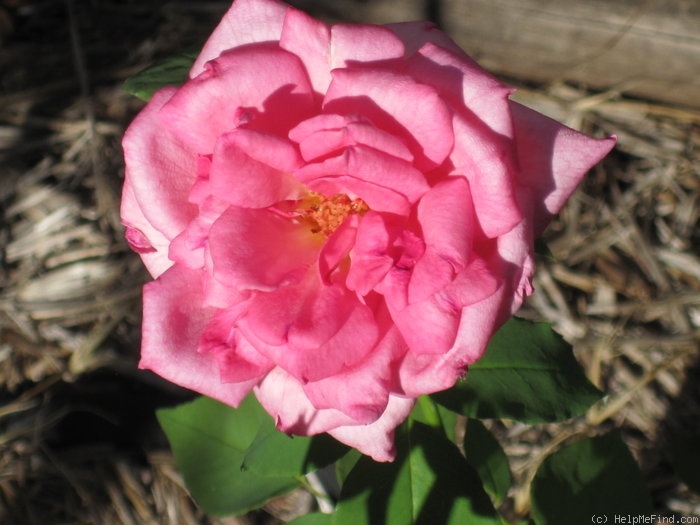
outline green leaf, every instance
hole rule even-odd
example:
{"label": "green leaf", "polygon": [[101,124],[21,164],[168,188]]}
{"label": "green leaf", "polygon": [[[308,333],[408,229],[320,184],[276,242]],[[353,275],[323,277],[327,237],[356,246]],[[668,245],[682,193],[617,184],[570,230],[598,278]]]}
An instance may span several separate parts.
{"label": "green leaf", "polygon": [[179,86],[187,79],[188,73],[196,57],[194,54],[183,54],[165,60],[136,74],[132,78],[127,79],[123,87],[124,91],[141,99],[141,100],[148,101],[156,91],[166,86]]}
{"label": "green leaf", "polygon": [[430,396],[420,396],[415,406],[410,415],[411,420],[420,422],[435,428],[441,428],[450,440],[454,442],[455,438],[456,421],[457,415],[452,411],[434,402]]}
{"label": "green leaf", "polygon": [[298,486],[298,482],[289,476],[263,476],[250,471],[243,471],[241,467],[245,453],[257,434],[259,426],[269,417],[260,406],[254,396],[250,395],[236,409],[205,397],[177,407],[159,410],[156,415],[169,440],[175,457],[190,493],[200,506],[208,512],[216,515],[239,514],[261,506],[269,499],[292,490]]}
{"label": "green leaf", "polygon": [[470,419],[467,424],[464,445],[467,460],[477,471],[484,485],[486,491],[497,505],[503,501],[512,483],[512,477],[507,457],[496,438],[479,420]]}
{"label": "green leaf", "polygon": [[672,465],[679,478],[694,492],[700,494],[700,432],[689,435],[675,436],[671,438],[668,450]]}
{"label": "green leaf", "polygon": [[590,524],[595,516],[636,515],[652,514],[652,507],[639,468],[618,433],[614,431],[602,436],[583,440],[563,448],[545,459],[535,476],[531,489],[532,514],[536,525],[576,525]]}
{"label": "green leaf", "polygon": [[244,456],[242,467],[266,476],[299,476],[319,469],[337,460],[348,451],[348,447],[339,443],[327,434],[323,434],[312,437],[289,436],[276,429],[271,418],[267,418],[260,426],[256,435]]}
{"label": "green leaf", "polygon": [[545,323],[534,323],[512,317],[493,337],[484,356],[470,367],[466,378],[451,389],[431,396],[439,403],[454,411],[476,418],[505,418],[531,423],[560,421],[581,415],[594,403],[602,397],[602,393],[589,382],[573,355],[571,347]]}
{"label": "green leaf", "polygon": [[287,523],[287,525],[332,525],[334,514],[315,513],[311,513],[299,517]]}
{"label": "green leaf", "polygon": [[348,453],[346,454],[336,462],[336,477],[339,485],[342,487],[347,477],[362,456],[360,452],[355,449],[350,449]]}
{"label": "green leaf", "polygon": [[342,490],[333,525],[464,525],[501,525],[500,521],[474,469],[468,464],[455,445],[447,439],[442,431],[414,421],[406,431],[405,425],[397,435],[397,459],[391,463],[377,463],[366,457],[362,457],[347,478]]}

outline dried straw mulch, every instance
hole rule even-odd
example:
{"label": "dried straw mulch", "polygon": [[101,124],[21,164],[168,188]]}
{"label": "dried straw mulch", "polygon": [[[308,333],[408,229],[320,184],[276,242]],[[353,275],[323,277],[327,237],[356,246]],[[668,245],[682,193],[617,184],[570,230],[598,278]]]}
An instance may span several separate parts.
{"label": "dried straw mulch", "polygon": [[[153,417],[154,408],[187,399],[188,394],[137,371],[140,287],[147,277],[137,257],[124,244],[118,218],[118,196],[123,169],[119,144],[122,132],[141,104],[120,91],[123,80],[160,57],[199,46],[227,3],[177,3],[96,0],[92,2],[12,0],[0,8],[0,196],[2,207],[0,294],[0,523],[9,524],[93,523],[98,524],[197,524],[278,523],[277,515],[299,507],[294,501],[281,501],[268,512],[241,518],[214,519],[204,515],[189,499]],[[658,511],[700,516],[700,498],[677,481],[664,450],[670,434],[698,429],[700,410],[700,249],[699,213],[700,185],[700,113],[623,99],[614,93],[590,94],[565,85],[520,90],[521,98],[577,128],[599,135],[615,132],[620,138],[618,150],[591,175],[545,237],[555,257],[541,260],[536,292],[522,314],[551,321],[573,343],[592,380],[610,395],[583,420],[560,425],[494,424],[510,454],[518,482],[507,512],[527,510],[526,483],[544,454],[575,436],[597,434],[613,426],[620,427],[644,471]]]}
{"label": "dried straw mulch", "polygon": [[[530,317],[552,321],[556,329],[573,345],[591,380],[609,396],[592,409],[584,421],[535,429],[515,425],[506,431],[516,473],[527,479],[544,455],[566,441],[584,435],[596,435],[613,427],[619,428],[642,468],[658,511],[691,517],[700,514],[700,498],[679,484],[669,465],[668,449],[671,438],[700,430],[700,228],[700,112],[623,99],[613,92],[591,95],[566,86],[551,86],[540,92],[520,90],[521,100],[575,127],[593,133],[602,130],[619,135],[618,147],[604,163],[595,169],[544,236],[555,259],[541,258],[535,282],[537,290],[522,313]],[[516,495],[516,505],[525,506],[523,493]]]}

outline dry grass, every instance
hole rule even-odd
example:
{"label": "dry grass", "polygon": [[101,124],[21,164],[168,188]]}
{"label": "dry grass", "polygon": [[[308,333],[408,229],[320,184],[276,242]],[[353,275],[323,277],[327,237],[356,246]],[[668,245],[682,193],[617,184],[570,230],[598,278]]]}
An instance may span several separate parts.
{"label": "dry grass", "polygon": [[[682,516],[700,515],[700,498],[678,483],[669,465],[666,450],[672,437],[697,430],[700,419],[700,353],[700,230],[697,223],[700,217],[700,112],[621,99],[614,93],[591,96],[567,86],[553,86],[542,92],[521,91],[520,97],[529,104],[582,130],[614,132],[620,137],[616,151],[593,171],[545,236],[554,258],[540,260],[535,292],[523,314],[553,321],[558,331],[573,344],[591,379],[609,396],[589,412],[585,421],[534,429],[517,425],[506,432],[517,472],[526,480],[550,446],[585,435],[596,435],[614,426],[621,429],[628,445],[641,464],[657,508],[662,512],[675,512]],[[526,508],[526,496],[519,492],[516,504]]]}
{"label": "dry grass", "polygon": [[[99,524],[225,524],[274,522],[268,514],[219,520],[206,517],[191,503],[152,416],[153,408],[185,398],[185,394],[137,371],[140,286],[146,277],[139,261],[124,245],[118,219],[118,198],[122,169],[120,135],[141,104],[120,92],[121,81],[158,57],[198,46],[226,4],[168,4],[154,0],[137,3],[113,1],[80,2],[15,0],[0,10],[0,195],[5,226],[0,232],[3,260],[0,283],[0,522],[10,524],[94,523]],[[610,395],[583,420],[561,425],[497,425],[497,429],[509,451],[518,480],[509,511],[527,511],[526,484],[542,455],[563,442],[617,426],[643,466],[658,511],[700,516],[700,497],[691,494],[674,476],[664,450],[670,435],[697,429],[700,413],[700,230],[700,113],[623,99],[615,93],[591,95],[566,85],[520,91],[522,100],[576,127],[598,135],[614,132],[621,138],[616,152],[596,169],[545,236],[555,258],[541,260],[536,289],[523,314],[550,320],[575,347],[592,380]]]}

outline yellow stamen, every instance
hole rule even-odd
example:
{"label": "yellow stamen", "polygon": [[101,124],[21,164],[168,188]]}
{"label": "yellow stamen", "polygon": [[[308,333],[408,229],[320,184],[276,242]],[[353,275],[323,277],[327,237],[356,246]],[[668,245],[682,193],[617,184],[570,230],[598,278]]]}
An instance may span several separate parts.
{"label": "yellow stamen", "polygon": [[363,215],[370,209],[361,198],[350,199],[346,194],[338,194],[328,197],[310,190],[299,203],[297,209],[304,221],[308,223],[312,233],[319,233],[327,237],[331,235],[344,221],[347,217],[353,214]]}

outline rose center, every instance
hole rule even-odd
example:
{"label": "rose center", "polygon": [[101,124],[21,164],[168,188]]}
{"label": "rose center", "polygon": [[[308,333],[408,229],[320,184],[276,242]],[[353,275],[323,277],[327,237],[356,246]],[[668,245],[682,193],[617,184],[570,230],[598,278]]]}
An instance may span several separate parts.
{"label": "rose center", "polygon": [[320,233],[328,238],[344,221],[349,216],[355,214],[364,215],[369,209],[368,205],[360,198],[352,199],[344,194],[338,194],[328,197],[313,191],[309,191],[300,202],[297,208],[301,218],[309,225],[312,233]]}

